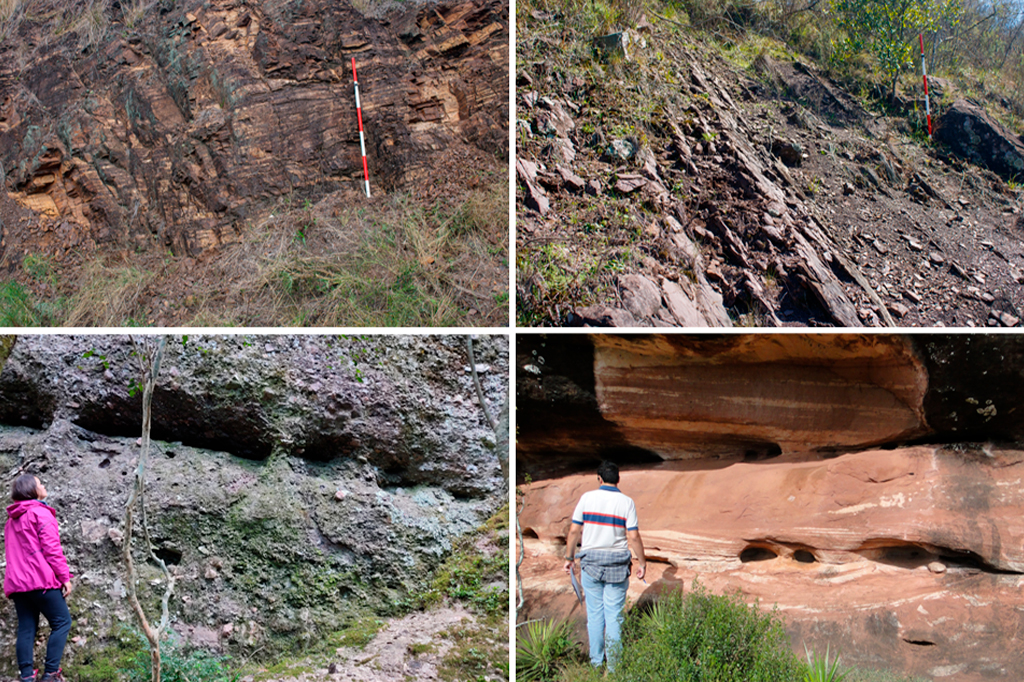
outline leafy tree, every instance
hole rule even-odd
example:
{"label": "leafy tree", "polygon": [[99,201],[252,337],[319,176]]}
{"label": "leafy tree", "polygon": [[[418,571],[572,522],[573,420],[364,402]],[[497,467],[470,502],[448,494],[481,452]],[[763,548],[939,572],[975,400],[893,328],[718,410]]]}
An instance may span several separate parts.
{"label": "leafy tree", "polygon": [[913,65],[914,41],[918,33],[932,31],[941,26],[956,26],[963,13],[959,0],[831,0],[838,27],[842,33],[836,44],[838,58],[844,59],[857,52],[868,49],[874,54],[888,85],[891,98],[895,98],[899,75],[904,67]]}

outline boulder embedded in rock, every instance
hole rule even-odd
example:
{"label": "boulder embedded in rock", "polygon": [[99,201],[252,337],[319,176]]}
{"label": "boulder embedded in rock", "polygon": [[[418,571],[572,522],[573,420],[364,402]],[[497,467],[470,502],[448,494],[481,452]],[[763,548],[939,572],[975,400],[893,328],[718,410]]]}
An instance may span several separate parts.
{"label": "boulder embedded in rock", "polygon": [[787,140],[775,139],[771,146],[771,153],[782,161],[787,166],[792,167],[801,166],[803,158],[803,149],[801,145]]}
{"label": "boulder embedded in rock", "polygon": [[950,109],[940,117],[936,124],[934,135],[936,139],[947,144],[954,153],[976,164],[986,167],[1008,180],[1024,175],[1024,145],[1018,137],[988,115],[986,111],[973,102],[961,99],[956,101]]}
{"label": "boulder embedded in rock", "polygon": [[636,318],[643,319],[653,317],[661,305],[661,292],[655,284],[642,275],[631,274],[619,278],[619,285],[625,306]]}
{"label": "boulder embedded in rock", "polygon": [[627,161],[633,157],[637,151],[637,147],[632,141],[625,139],[617,139],[612,141],[603,156],[603,160],[611,162],[620,161]]}

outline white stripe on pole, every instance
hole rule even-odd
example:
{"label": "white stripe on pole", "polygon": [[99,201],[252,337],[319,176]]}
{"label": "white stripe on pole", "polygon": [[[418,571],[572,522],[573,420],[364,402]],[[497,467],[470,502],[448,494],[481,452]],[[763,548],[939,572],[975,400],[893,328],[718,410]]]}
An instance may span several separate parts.
{"label": "white stripe on pole", "polygon": [[930,114],[930,107],[925,57],[923,39],[923,33],[919,33],[919,37],[921,52],[921,58],[926,106],[926,111],[929,139],[930,141],[932,138],[932,124]]}
{"label": "white stripe on pole", "polygon": [[352,65],[355,93],[360,140],[363,167],[364,171],[364,179],[366,196],[370,198],[370,189],[368,177],[368,167],[366,155],[364,133],[357,75],[356,70],[355,58],[352,56]]}

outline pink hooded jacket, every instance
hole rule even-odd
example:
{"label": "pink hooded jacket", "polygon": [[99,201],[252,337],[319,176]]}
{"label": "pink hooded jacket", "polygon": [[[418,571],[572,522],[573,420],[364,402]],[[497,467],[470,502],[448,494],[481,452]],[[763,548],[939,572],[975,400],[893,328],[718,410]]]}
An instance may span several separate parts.
{"label": "pink hooded jacket", "polygon": [[8,597],[15,593],[59,588],[72,577],[61,545],[55,510],[38,500],[17,501],[7,507],[8,517],[4,532],[6,567],[3,593]]}

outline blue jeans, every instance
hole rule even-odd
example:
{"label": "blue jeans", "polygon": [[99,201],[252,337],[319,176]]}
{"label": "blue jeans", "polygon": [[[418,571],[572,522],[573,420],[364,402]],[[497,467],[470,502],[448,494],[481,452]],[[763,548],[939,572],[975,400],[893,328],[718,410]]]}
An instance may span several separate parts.
{"label": "blue jeans", "polygon": [[48,640],[44,672],[52,673],[59,671],[61,661],[72,621],[65,599],[60,589],[48,589],[12,594],[11,598],[14,602],[18,619],[18,631],[16,647],[17,662],[23,679],[30,677],[33,672],[33,651],[40,613],[46,617],[52,631]]}
{"label": "blue jeans", "polygon": [[586,571],[581,571],[581,583],[584,590],[587,613],[587,624],[591,664],[596,667],[601,665],[607,654],[608,669],[613,671],[619,654],[621,635],[621,626],[629,581],[628,577],[620,583],[607,583],[595,580],[588,575]]}

